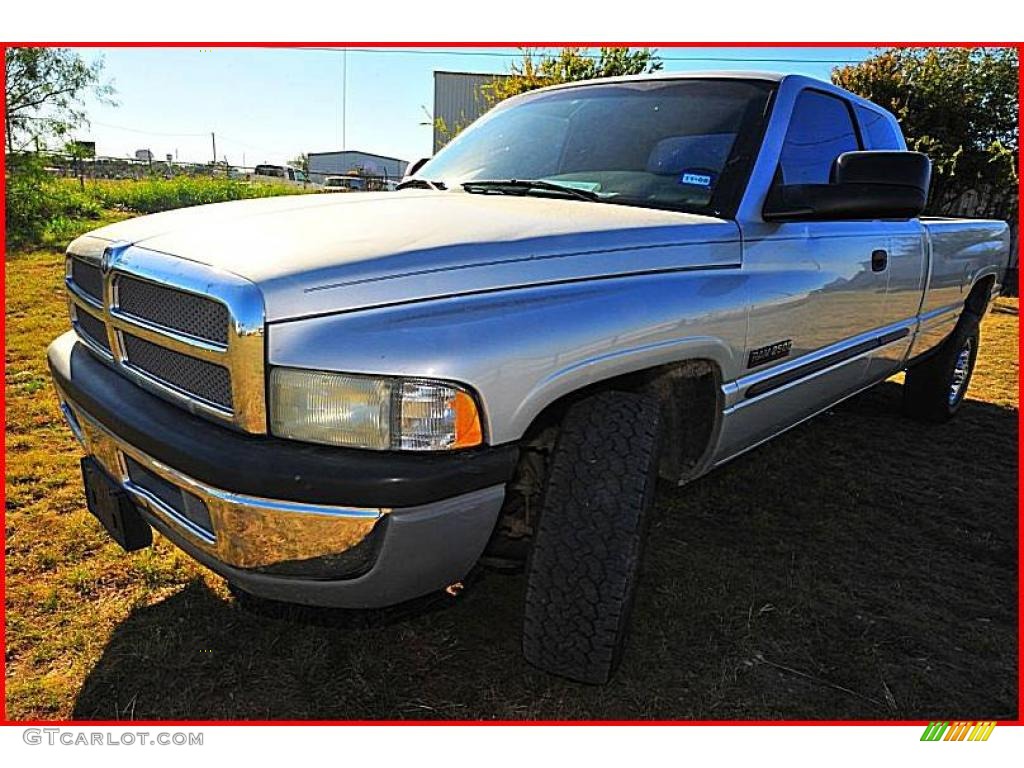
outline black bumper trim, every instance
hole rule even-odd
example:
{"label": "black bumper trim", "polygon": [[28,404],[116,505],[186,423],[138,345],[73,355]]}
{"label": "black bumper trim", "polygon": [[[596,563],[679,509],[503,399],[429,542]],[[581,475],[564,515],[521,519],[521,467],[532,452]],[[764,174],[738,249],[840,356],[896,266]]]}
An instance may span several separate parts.
{"label": "black bumper trim", "polygon": [[48,351],[48,363],[55,382],[78,407],[123,440],[161,462],[197,480],[226,491],[265,498],[319,504],[391,508],[421,505],[508,482],[518,454],[515,443],[432,455],[336,448],[235,432],[194,415],[159,398],[126,379],[99,360],[69,333],[52,342]]}

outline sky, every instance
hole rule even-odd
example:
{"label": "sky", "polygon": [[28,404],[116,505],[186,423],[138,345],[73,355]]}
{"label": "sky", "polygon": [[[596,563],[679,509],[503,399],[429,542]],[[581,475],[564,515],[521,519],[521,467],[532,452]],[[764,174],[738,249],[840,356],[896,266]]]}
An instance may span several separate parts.
{"label": "sky", "polygon": [[[478,48],[308,49],[286,48],[82,48],[81,53],[88,60],[104,58],[104,76],[115,86],[117,107],[87,100],[90,127],[80,129],[74,138],[96,141],[99,156],[133,156],[137,149],[150,149],[158,159],[170,154],[182,161],[208,162],[213,156],[211,132],[216,135],[217,158],[234,164],[283,163],[302,153],[352,149],[413,160],[430,154],[432,142],[433,71],[438,70],[503,73],[519,53],[513,48]],[[686,48],[658,48],[666,71],[719,70],[764,70],[800,73],[827,80],[833,67],[861,60],[872,52],[865,48]]]}

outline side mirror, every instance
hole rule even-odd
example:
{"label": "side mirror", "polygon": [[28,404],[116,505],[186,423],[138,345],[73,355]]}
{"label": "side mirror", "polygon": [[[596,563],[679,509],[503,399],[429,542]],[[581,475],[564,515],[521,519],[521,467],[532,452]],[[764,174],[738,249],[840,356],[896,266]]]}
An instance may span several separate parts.
{"label": "side mirror", "polygon": [[831,184],[773,185],[761,214],[766,221],[834,220],[877,219],[881,218],[906,219],[920,215],[926,205],[930,183],[931,163],[923,153],[896,151],[858,151],[841,154],[834,163]]}
{"label": "side mirror", "polygon": [[431,159],[428,157],[424,157],[417,160],[409,166],[406,170],[404,177],[408,178],[412,176],[425,164]]}

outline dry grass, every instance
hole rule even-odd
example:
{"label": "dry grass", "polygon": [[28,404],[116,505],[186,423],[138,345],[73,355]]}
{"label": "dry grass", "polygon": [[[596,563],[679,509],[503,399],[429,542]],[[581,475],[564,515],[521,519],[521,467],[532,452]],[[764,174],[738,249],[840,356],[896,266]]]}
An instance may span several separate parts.
{"label": "dry grass", "polygon": [[1004,300],[985,320],[979,366],[962,414],[950,425],[926,428],[898,415],[899,385],[886,383],[682,490],[662,488],[630,647],[618,678],[607,687],[582,687],[534,671],[521,660],[517,644],[523,577],[482,573],[458,599],[440,598],[373,614],[291,609],[260,614],[243,610],[215,577],[158,538],[154,549],[126,556],[104,534],[83,507],[76,446],[60,419],[45,369],[45,344],[67,328],[58,252],[12,253],[6,262],[7,364],[7,715],[11,718],[825,718],[1009,719],[1017,715],[1017,301]]}
{"label": "dry grass", "polygon": [[6,538],[7,676],[9,717],[68,717],[75,694],[101,654],[116,626],[135,608],[171,594],[200,574],[200,569],[165,541],[141,555],[125,556],[85,510],[77,459],[80,450],[60,417],[45,362],[45,345],[68,327],[67,312],[62,290],[63,256],[57,252],[42,250],[12,255],[6,262]]}

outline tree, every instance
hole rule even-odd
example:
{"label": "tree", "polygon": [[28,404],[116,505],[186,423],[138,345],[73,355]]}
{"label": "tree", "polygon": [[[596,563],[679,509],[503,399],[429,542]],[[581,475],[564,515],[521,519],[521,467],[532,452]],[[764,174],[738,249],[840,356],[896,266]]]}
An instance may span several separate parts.
{"label": "tree", "polygon": [[300,153],[290,161],[290,165],[301,170],[308,175],[309,169],[309,161],[307,153]]}
{"label": "tree", "polygon": [[1017,191],[1018,169],[1018,53],[1012,48],[894,48],[883,50],[861,63],[833,70],[833,82],[890,110],[898,117],[910,149],[927,153],[933,161],[933,178],[928,213],[939,215],[970,215],[1005,219],[1016,227],[1018,202]]}
{"label": "tree", "polygon": [[[545,86],[574,81],[648,73],[662,69],[663,65],[652,49],[645,48],[633,50],[623,47],[602,47],[595,57],[586,48],[566,47],[554,55],[528,48],[521,48],[521,61],[510,65],[508,74],[497,77],[481,87],[479,95],[485,107],[489,108],[509,97]],[[447,144],[473,121],[462,116],[450,125],[440,115],[432,119],[436,134],[440,137],[442,145]]]}
{"label": "tree", "polygon": [[88,63],[76,52],[62,48],[10,48],[6,50],[5,67],[6,136],[8,153],[18,151],[51,138],[65,138],[76,128],[85,123],[84,98],[90,92],[103,103],[113,103],[114,88],[110,83],[101,81],[103,66],[102,58]]}
{"label": "tree", "polygon": [[79,141],[69,141],[64,148],[64,153],[71,158],[75,174],[78,177],[81,189],[84,190],[84,160],[94,157],[94,145],[90,145]]}
{"label": "tree", "polygon": [[546,86],[573,81],[649,73],[661,70],[663,66],[653,49],[645,48],[633,50],[623,47],[601,47],[596,57],[590,54],[587,49],[576,47],[565,47],[553,55],[526,48],[521,49],[521,62],[512,64],[507,77],[497,78],[482,88],[485,99],[491,105],[515,95]]}

